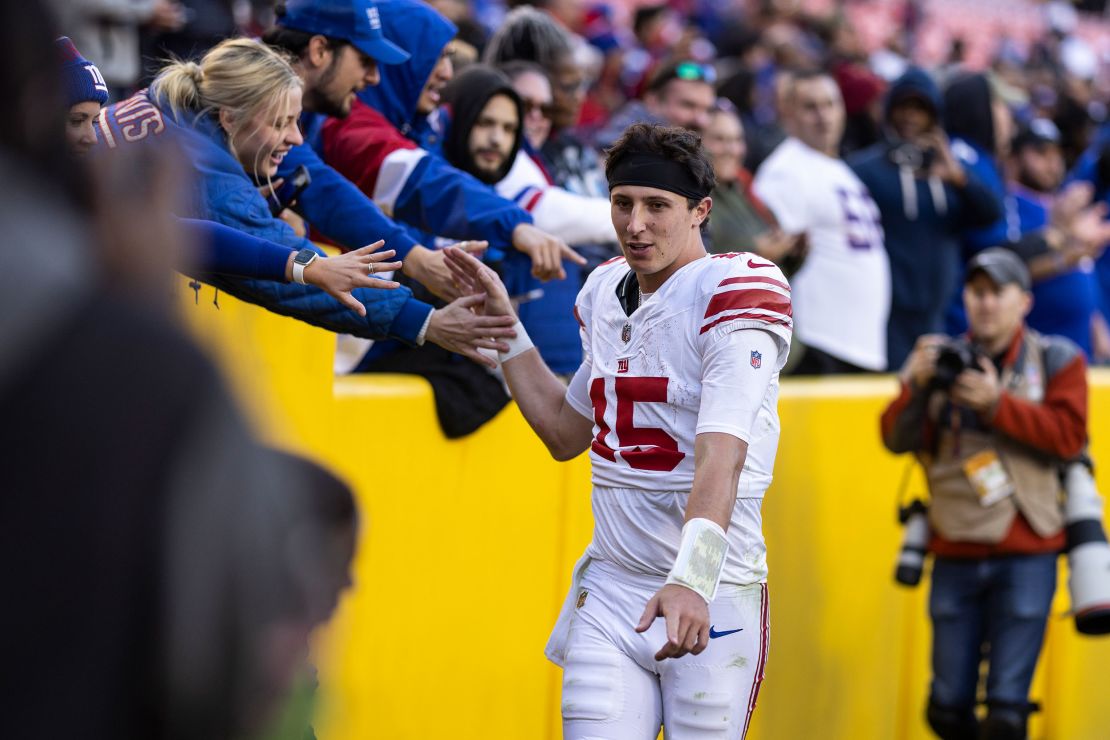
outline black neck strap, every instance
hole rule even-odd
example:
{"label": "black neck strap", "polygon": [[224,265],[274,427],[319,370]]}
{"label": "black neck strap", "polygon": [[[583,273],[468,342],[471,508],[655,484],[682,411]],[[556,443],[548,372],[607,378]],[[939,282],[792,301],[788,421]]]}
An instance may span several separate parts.
{"label": "black neck strap", "polygon": [[640,301],[640,289],[636,274],[633,270],[629,269],[628,274],[617,284],[616,293],[618,300],[627,316],[629,316],[639,307]]}

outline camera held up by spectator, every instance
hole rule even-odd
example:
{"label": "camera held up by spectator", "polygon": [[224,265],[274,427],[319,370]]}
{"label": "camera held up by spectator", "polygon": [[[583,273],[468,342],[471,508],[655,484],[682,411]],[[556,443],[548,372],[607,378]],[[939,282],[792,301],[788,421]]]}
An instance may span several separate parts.
{"label": "camera held up by spectator", "polygon": [[899,168],[905,168],[920,176],[929,172],[938,155],[933,147],[923,147],[913,141],[905,141],[890,149],[888,154],[890,161]]}
{"label": "camera held up by spectator", "polygon": [[966,370],[981,372],[979,360],[985,356],[977,347],[959,340],[948,339],[939,346],[936,362],[936,369],[932,382],[935,388],[941,390],[947,390],[952,387],[959,375]]}

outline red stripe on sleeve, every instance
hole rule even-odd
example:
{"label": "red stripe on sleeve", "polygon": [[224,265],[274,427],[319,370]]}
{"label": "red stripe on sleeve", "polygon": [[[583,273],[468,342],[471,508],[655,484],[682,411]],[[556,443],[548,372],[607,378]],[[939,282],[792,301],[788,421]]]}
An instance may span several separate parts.
{"label": "red stripe on sleeve", "polygon": [[528,200],[523,209],[528,212],[532,212],[542,197],[544,193],[542,190],[537,190]]}
{"label": "red stripe on sleeve", "polygon": [[788,291],[790,290],[789,285],[784,282],[768,277],[758,276],[743,276],[724,279],[717,287],[722,287],[735,284],[758,283],[766,283],[774,285]]}
{"label": "red stripe on sleeve", "polygon": [[586,329],[583,321],[581,318],[577,304],[573,308],[573,313],[574,317],[582,329]]}
{"label": "red stripe on sleeve", "polygon": [[791,323],[789,319],[780,319],[762,314],[743,313],[739,314],[734,314],[719,318],[703,326],[698,334],[703,334],[720,324],[735,320],[757,320],[766,324],[790,326]]}
{"label": "red stripe on sleeve", "polygon": [[755,289],[743,289],[718,293],[713,296],[709,303],[703,319],[707,319],[728,310],[743,310],[760,309],[777,312],[792,318],[792,311],[790,299],[774,291]]}

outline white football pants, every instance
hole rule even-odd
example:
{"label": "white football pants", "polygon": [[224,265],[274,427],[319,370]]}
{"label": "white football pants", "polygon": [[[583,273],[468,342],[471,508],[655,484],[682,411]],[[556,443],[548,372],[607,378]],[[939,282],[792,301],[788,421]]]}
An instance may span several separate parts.
{"label": "white football pants", "polygon": [[562,687],[563,732],[565,740],[655,740],[662,725],[667,740],[738,740],[746,735],[764,673],[768,647],[768,600],[766,583],[738,586],[722,584],[710,609],[712,629],[708,647],[700,655],[656,661],[653,656],[666,642],[665,622],[659,617],[643,635],[633,631],[649,599],[664,585],[664,578],[633,573],[611,563],[593,560],[581,580],[568,640]]}

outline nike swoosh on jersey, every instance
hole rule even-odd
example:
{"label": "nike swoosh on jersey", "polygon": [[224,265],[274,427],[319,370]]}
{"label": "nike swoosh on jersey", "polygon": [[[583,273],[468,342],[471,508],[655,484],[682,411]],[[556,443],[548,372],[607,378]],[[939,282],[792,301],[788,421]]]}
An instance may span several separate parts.
{"label": "nike swoosh on jersey", "polygon": [[712,625],[709,634],[709,638],[713,639],[729,635],[737,632],[742,631],[743,628],[739,628],[731,630],[720,631],[716,631]]}
{"label": "nike swoosh on jersey", "polygon": [[750,268],[767,268],[776,266],[772,263],[758,263],[751,259],[747,259],[747,266]]}

